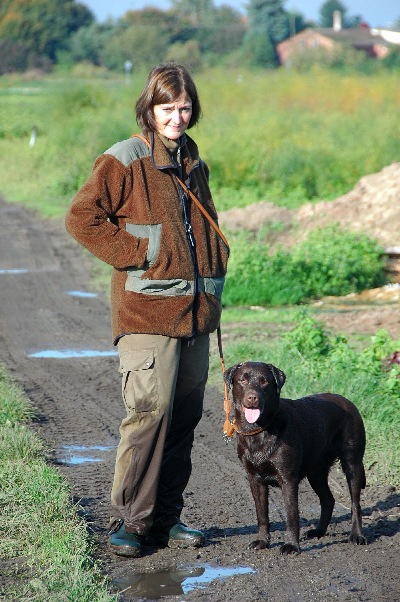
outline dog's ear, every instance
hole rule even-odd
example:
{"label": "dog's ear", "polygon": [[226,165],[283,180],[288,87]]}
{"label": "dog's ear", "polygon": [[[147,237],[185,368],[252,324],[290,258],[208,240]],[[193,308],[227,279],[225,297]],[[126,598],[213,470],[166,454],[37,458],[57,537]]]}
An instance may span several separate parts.
{"label": "dog's ear", "polygon": [[224,371],[224,380],[227,385],[230,389],[232,386],[234,376],[237,370],[242,364],[243,363],[239,363],[239,364],[234,365]]}
{"label": "dog's ear", "polygon": [[286,376],[284,372],[271,364],[268,364],[268,367],[272,373],[277,387],[277,391],[279,394],[286,380]]}

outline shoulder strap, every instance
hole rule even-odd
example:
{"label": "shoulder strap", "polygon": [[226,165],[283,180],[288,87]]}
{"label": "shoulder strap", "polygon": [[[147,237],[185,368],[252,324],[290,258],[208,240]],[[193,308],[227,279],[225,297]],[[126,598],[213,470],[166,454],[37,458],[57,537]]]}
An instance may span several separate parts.
{"label": "shoulder strap", "polygon": [[[229,252],[229,244],[226,238],[216,223],[198,199],[182,181],[179,177],[172,173],[173,176],[182,188],[189,196],[201,212],[206,218],[225,244]],[[147,144],[150,149],[150,144],[148,140],[144,136],[140,134],[134,134],[130,137],[136,137],[140,139]]]}
{"label": "shoulder strap", "polygon": [[150,144],[148,140],[142,135],[137,133],[130,135],[131,138],[135,137],[141,139],[150,149]]}
{"label": "shoulder strap", "polygon": [[228,242],[226,238],[216,223],[201,203],[198,199],[192,192],[181,180],[178,176],[174,175],[174,176],[179,184],[188,195],[202,213],[206,218],[217,233],[225,244],[229,252],[229,246]]}

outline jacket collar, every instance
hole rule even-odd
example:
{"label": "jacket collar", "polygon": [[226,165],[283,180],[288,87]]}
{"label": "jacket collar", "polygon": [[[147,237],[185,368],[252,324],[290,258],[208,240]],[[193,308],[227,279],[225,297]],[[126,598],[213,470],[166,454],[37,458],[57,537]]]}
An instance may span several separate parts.
{"label": "jacket collar", "polygon": [[[164,143],[161,137],[156,132],[150,132],[150,141],[152,158],[154,166],[159,170],[178,169],[178,165],[174,160]],[[191,170],[199,164],[199,157],[193,158],[190,155],[187,147],[188,138],[185,133],[180,139],[180,146],[182,150],[182,156],[185,163],[185,169],[187,174],[189,174]]]}

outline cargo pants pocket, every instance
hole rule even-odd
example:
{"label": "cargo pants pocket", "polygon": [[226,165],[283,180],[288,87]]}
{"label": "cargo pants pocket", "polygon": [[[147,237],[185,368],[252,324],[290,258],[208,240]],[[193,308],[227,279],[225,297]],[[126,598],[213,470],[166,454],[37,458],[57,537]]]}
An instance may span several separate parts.
{"label": "cargo pants pocket", "polygon": [[155,367],[155,356],[154,349],[141,349],[139,350],[129,350],[120,352],[120,364],[119,371],[122,375],[122,394],[125,405],[129,411],[139,413],[152,411],[158,409],[158,390],[157,377]]}

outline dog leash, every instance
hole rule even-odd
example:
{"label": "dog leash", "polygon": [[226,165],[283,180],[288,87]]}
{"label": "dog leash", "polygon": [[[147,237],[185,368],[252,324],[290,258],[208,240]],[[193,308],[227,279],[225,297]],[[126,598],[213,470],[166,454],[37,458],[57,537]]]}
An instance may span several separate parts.
{"label": "dog leash", "polygon": [[[229,389],[224,377],[224,405],[225,419],[223,427],[223,438],[226,443],[230,442],[235,432],[239,435],[250,436],[258,434],[265,430],[268,425],[261,427],[252,431],[240,431],[236,423],[236,419],[231,420],[230,416],[232,411],[232,405],[229,396]],[[226,370],[224,362],[222,346],[222,338],[220,325],[217,330],[219,352],[223,376],[223,378]]]}
{"label": "dog leash", "polygon": [[[234,434],[238,429],[235,420],[231,421],[230,416],[232,409],[231,402],[229,396],[229,391],[228,386],[224,378],[224,403],[225,421],[223,427],[223,436],[226,443],[229,443]],[[223,378],[226,370],[223,355],[221,329],[218,325],[217,330],[218,345]]]}

